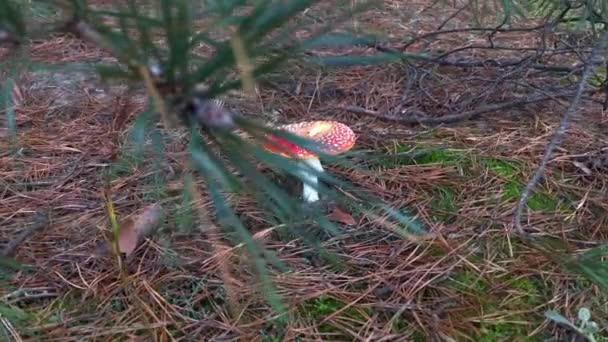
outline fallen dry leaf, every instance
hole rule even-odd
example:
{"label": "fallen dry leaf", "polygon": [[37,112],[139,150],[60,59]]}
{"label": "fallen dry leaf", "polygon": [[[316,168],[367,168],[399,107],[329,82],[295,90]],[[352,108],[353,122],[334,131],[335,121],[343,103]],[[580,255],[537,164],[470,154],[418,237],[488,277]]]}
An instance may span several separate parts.
{"label": "fallen dry leaf", "polygon": [[356,225],[356,220],[349,214],[336,207],[333,210],[328,216],[327,218],[330,220],[342,223],[348,225]]}
{"label": "fallen dry leaf", "polygon": [[136,218],[130,217],[123,220],[120,226],[118,237],[118,241],[120,252],[124,253],[128,256],[143,242],[145,238],[153,234],[159,225],[162,217],[162,207],[158,204],[153,204],[144,209]]}

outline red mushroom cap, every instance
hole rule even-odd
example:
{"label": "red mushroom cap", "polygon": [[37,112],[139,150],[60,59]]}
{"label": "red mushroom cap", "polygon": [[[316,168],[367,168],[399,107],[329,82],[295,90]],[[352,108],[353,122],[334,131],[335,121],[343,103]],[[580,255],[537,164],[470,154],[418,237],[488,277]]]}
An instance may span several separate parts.
{"label": "red mushroom cap", "polygon": [[[334,121],[309,121],[279,126],[277,128],[316,142],[320,144],[320,148],[323,152],[333,155],[349,150],[354,144],[356,140],[356,135],[347,125]],[[262,146],[267,150],[287,157],[310,158],[317,157],[317,155],[291,142],[273,135],[268,135],[267,140]]]}

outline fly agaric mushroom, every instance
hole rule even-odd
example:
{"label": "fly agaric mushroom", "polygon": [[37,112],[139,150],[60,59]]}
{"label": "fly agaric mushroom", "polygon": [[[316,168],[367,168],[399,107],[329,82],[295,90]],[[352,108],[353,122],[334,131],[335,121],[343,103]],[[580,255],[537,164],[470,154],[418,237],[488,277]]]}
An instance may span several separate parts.
{"label": "fly agaric mushroom", "polygon": [[[331,155],[335,155],[348,150],[353,146],[356,140],[356,135],[347,125],[334,121],[309,121],[279,126],[277,129],[282,130],[301,137],[306,138],[319,144],[321,151]],[[307,166],[318,172],[324,172],[323,168],[317,155],[291,142],[273,135],[267,135],[267,141],[261,145],[268,151],[282,155],[286,157],[294,157],[299,159]],[[298,173],[303,182],[303,186],[302,195],[305,202],[310,203],[315,202],[319,200],[319,195],[316,188],[318,183],[318,178],[316,174],[312,173],[305,169],[301,169]]]}

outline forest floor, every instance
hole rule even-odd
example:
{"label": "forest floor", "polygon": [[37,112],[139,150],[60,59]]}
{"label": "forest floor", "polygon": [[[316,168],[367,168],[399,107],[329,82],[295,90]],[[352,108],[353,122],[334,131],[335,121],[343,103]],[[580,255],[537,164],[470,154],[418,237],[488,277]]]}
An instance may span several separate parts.
{"label": "forest floor", "polygon": [[[28,52],[34,61],[58,66],[51,72],[38,68],[19,77],[24,102],[16,109],[16,151],[9,153],[8,129],[2,127],[0,143],[0,239],[4,244],[41,219],[41,213],[52,213],[45,229],[28,238],[16,251],[15,260],[29,267],[9,275],[0,291],[0,335],[47,341],[116,340],[155,340],[338,341],[563,341],[581,338],[570,330],[546,319],[544,313],[551,309],[575,321],[579,308],[588,307],[602,331],[595,336],[608,336],[608,295],[592,282],[564,266],[561,255],[533,247],[514,234],[513,215],[521,191],[540,163],[545,149],[569,102],[547,101],[486,112],[457,122],[429,125],[413,124],[399,119],[404,111],[424,111],[436,118],[510,100],[515,84],[497,82],[515,69],[403,63],[324,69],[302,63],[294,63],[259,84],[256,101],[227,97],[228,106],[273,122],[286,123],[315,119],[330,119],[345,122],[359,135],[354,151],[375,151],[378,157],[358,162],[366,171],[327,164],[328,171],[373,193],[396,206],[409,208],[442,239],[427,244],[392,237],[368,217],[350,213],[355,222],[337,222],[344,235],[323,242],[324,247],[342,256],[342,268],[317,263],[308,257],[310,249],[298,240],[280,240],[264,220],[253,200],[235,200],[236,211],[245,218],[251,233],[265,234],[265,245],[292,269],[274,279],[293,316],[287,327],[273,326],[272,311],[254,287],[253,275],[241,248],[234,248],[231,260],[242,311],[235,317],[230,314],[220,271],[221,259],[205,247],[205,236],[187,229],[192,222],[167,221],[161,232],[144,243],[129,261],[128,284],[123,283],[111,257],[98,251],[109,228],[103,200],[103,176],[137,114],[145,108],[145,95],[100,86],[88,64],[108,57],[104,52],[68,35],[56,35],[50,39],[33,42]],[[605,190],[608,175],[601,167],[588,169],[578,162],[582,156],[592,156],[606,146],[605,118],[600,104],[587,100],[546,168],[545,177],[529,200],[522,220],[527,231],[568,255],[578,255],[608,240],[608,203]],[[178,141],[166,141],[161,165],[128,163],[111,184],[112,199],[119,219],[138,211],[156,201],[175,211],[183,205],[179,191],[155,192],[155,183],[179,189],[185,147]],[[466,27],[473,19],[468,11],[426,0],[384,2],[385,8],[360,15],[348,24],[363,32],[385,34],[397,49],[412,37],[434,31]],[[407,47],[407,51],[441,51],[486,42],[485,36],[459,32],[431,41],[424,40]],[[537,32],[510,32],[494,35],[495,44],[508,44],[521,50],[501,51],[502,57],[517,58],[538,45]],[[490,52],[464,49],[460,58],[480,60]],[[572,61],[564,56],[551,60],[553,65]],[[343,110],[345,106],[355,106],[368,112]],[[529,82],[552,82],[550,76]],[[205,195],[200,206],[212,207]],[[519,80],[535,76],[528,70]]]}

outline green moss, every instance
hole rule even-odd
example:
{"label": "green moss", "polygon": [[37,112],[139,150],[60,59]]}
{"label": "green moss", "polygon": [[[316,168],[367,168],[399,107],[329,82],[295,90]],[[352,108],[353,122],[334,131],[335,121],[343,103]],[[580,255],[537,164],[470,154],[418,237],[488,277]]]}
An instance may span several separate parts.
{"label": "green moss", "polygon": [[[504,289],[505,293],[496,293],[494,302],[487,302],[482,304],[482,310],[484,315],[499,314],[497,315],[507,314],[508,316],[504,322],[480,322],[480,341],[535,341],[539,338],[530,338],[526,336],[532,331],[532,327],[542,323],[543,319],[540,315],[532,313],[528,313],[524,315],[514,315],[510,313],[524,310],[528,310],[532,311],[537,306],[547,302],[545,287],[539,280],[533,277],[525,276],[520,276],[516,278],[507,279],[502,285],[497,287]],[[523,324],[520,322],[535,322],[532,324]],[[504,302],[499,304],[504,298]]]}
{"label": "green moss", "polygon": [[528,206],[530,209],[538,211],[551,212],[555,211],[559,209],[559,200],[549,194],[541,192],[534,192],[530,197],[528,201]]}
{"label": "green moss", "polygon": [[117,296],[115,296],[110,300],[112,310],[116,311],[117,312],[122,312],[126,310],[128,308],[124,300],[121,298]]}
{"label": "green moss", "polygon": [[459,150],[445,149],[440,150],[430,151],[413,159],[416,164],[439,164],[444,166],[451,165],[458,163],[464,160],[469,156],[463,151]]}
{"label": "green moss", "polygon": [[442,221],[447,222],[454,219],[455,215],[458,210],[455,204],[455,190],[448,186],[438,186],[433,189],[433,199],[431,203],[432,209],[438,212],[433,219]]}
{"label": "green moss", "polygon": [[[85,301],[81,299],[79,291],[71,291],[66,294],[48,301],[43,299],[32,307],[19,307],[15,305],[4,304],[0,303],[0,315],[10,320],[13,325],[19,332],[22,337],[26,337],[35,340],[42,338],[40,330],[30,330],[31,327],[47,324],[57,323],[63,321],[66,314],[73,315],[74,313],[84,314],[89,314],[94,313],[98,310],[99,302],[91,298]],[[69,326],[75,326],[88,323],[87,320],[74,319],[69,321]],[[0,341],[7,332],[2,329],[4,329],[0,324]],[[76,317],[80,316],[76,314]]]}
{"label": "green moss", "polygon": [[392,322],[391,326],[393,334],[394,333],[402,333],[406,331],[410,326],[406,320],[401,316],[395,318]]}
{"label": "green moss", "polygon": [[329,296],[321,296],[313,299],[311,305],[313,309],[315,316],[325,316],[330,314],[342,308],[345,304],[341,301],[333,297]]}
{"label": "green moss", "polygon": [[[339,310],[346,306],[344,302],[330,295],[323,295],[309,300],[302,304],[299,311],[300,315],[307,317],[315,321],[318,321]],[[340,337],[347,338],[340,330],[328,322],[319,325],[319,331],[324,334],[333,338]],[[356,319],[362,321],[367,321],[360,312],[354,308],[351,307],[340,313],[340,316]]]}
{"label": "green moss", "polygon": [[[310,313],[314,318],[319,318],[327,316],[343,308],[346,304],[342,301],[334,297],[327,295],[323,295],[306,302],[304,305],[306,309],[306,312]],[[341,316],[362,320],[366,320],[365,316],[358,310],[352,306],[341,312]]]}
{"label": "green moss", "polygon": [[516,182],[509,182],[504,186],[503,193],[503,199],[507,200],[508,201],[515,201],[519,198],[521,191],[522,186],[520,183]]}
{"label": "green moss", "polygon": [[520,324],[508,322],[503,323],[485,323],[481,325],[480,332],[480,336],[479,341],[486,342],[509,341],[535,341],[535,339],[527,337],[526,327]]}
{"label": "green moss", "polygon": [[446,249],[438,246],[439,245],[429,245],[426,249],[426,255],[433,257],[442,257],[446,255],[447,253]]}
{"label": "green moss", "polygon": [[[303,303],[299,311],[301,315],[311,318],[316,321],[318,321],[332,314],[346,306],[344,302],[330,295],[322,295],[322,296],[309,300]],[[339,313],[340,317],[348,318],[356,321],[365,322],[369,319],[365,316],[371,315],[371,310],[367,309],[362,310],[354,307],[350,307]],[[319,326],[320,331],[327,333],[339,333],[339,330],[327,322]]]}
{"label": "green moss", "polygon": [[[208,287],[208,284],[203,280],[188,279],[169,283],[163,286],[161,292],[170,304],[175,305],[183,309],[182,313],[191,318],[197,320],[203,319],[208,316],[215,310],[212,301],[215,299],[209,298],[196,301],[193,299],[204,287]],[[217,291],[220,303],[223,292],[220,287]]]}
{"label": "green moss", "polygon": [[[399,144],[388,150],[385,155],[373,158],[369,158],[368,161],[372,165],[388,167],[395,167],[401,165],[414,165],[437,164],[444,166],[462,165],[469,157],[465,151],[454,149],[443,149],[433,146],[429,146],[409,144]],[[423,154],[412,157],[410,155],[416,155],[418,151]]]}
{"label": "green moss", "polygon": [[[506,181],[503,187],[502,194],[502,200],[510,202],[514,202],[518,201],[525,186],[526,182],[520,175],[520,169],[518,163],[513,161],[490,157],[491,158],[483,157],[480,163],[484,169],[500,177]],[[527,204],[528,208],[535,211],[550,212],[554,212],[560,210],[567,210],[565,203],[554,195],[545,191],[542,191],[537,188],[528,199]]]}
{"label": "green moss", "polygon": [[[479,336],[477,340],[490,342],[499,341],[535,341],[539,339],[535,338],[530,338],[526,336],[532,331],[532,327],[542,323],[543,319],[536,315],[531,314],[521,315],[510,315],[508,312],[528,309],[532,309],[532,307],[517,303],[517,301],[513,301],[509,303],[512,308],[499,308],[497,304],[493,303],[484,303],[482,306],[482,314],[486,316],[489,315],[501,315],[506,314],[509,316],[503,321],[493,321],[489,322],[481,320],[479,328]],[[538,321],[533,324],[522,324],[522,322],[530,322],[532,321]]]}
{"label": "green moss", "polygon": [[419,342],[427,341],[428,340],[423,333],[413,327],[413,325],[409,324],[403,316],[399,316],[392,320],[391,325],[391,332],[395,334],[400,334],[409,338],[408,341]]}
{"label": "green moss", "polygon": [[481,165],[486,169],[504,178],[512,179],[512,178],[516,177],[520,170],[515,162],[503,159],[491,158],[482,158]]}
{"label": "green moss", "polygon": [[532,308],[545,302],[544,295],[542,289],[542,284],[541,284],[533,278],[527,276],[525,277],[520,277],[515,279],[509,284],[511,288],[515,289],[519,292],[519,296],[513,301],[513,305],[518,307],[513,309],[520,309],[524,307]]}
{"label": "green moss", "polygon": [[11,321],[16,325],[20,327],[25,326],[30,322],[34,321],[34,315],[16,306],[0,303],[0,315],[7,318]]}
{"label": "green moss", "polygon": [[414,342],[421,342],[428,341],[428,338],[421,332],[417,330],[418,331],[414,331],[412,335],[410,336],[410,340]]}
{"label": "green moss", "polygon": [[[528,198],[527,205],[531,210],[547,212],[554,212],[560,208],[560,201],[554,196],[545,192],[533,192],[531,196]],[[507,201],[517,201],[521,194],[521,192],[525,186],[519,182],[511,181],[504,186],[503,195],[503,199]]]}
{"label": "green moss", "polygon": [[488,292],[489,286],[486,280],[474,273],[470,271],[466,270],[462,270],[453,274],[450,278],[449,282],[451,287],[458,290],[465,292],[470,292],[474,294],[483,295]]}
{"label": "green moss", "polygon": [[520,277],[511,283],[512,287],[523,292],[524,292],[529,295],[536,295],[540,292],[539,291],[537,284],[529,277]]}

